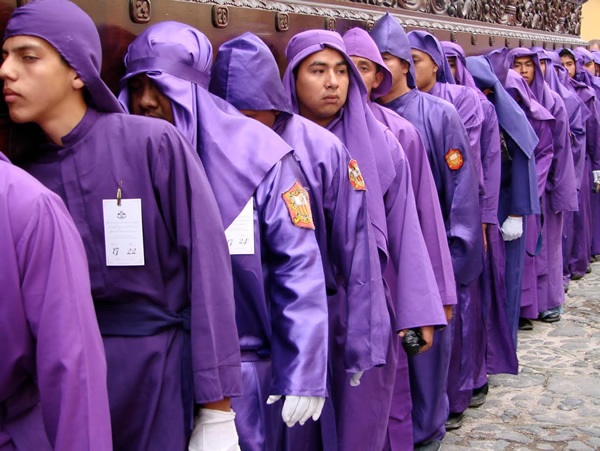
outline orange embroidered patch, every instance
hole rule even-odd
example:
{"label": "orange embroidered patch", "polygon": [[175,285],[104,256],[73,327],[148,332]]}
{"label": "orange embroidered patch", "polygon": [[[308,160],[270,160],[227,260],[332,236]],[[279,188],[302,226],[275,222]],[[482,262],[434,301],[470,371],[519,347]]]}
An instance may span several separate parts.
{"label": "orange embroidered patch", "polygon": [[306,190],[297,180],[291,188],[283,193],[282,196],[291,218],[293,224],[298,227],[315,230],[308,193]]}
{"label": "orange embroidered patch", "polygon": [[366,190],[366,185],[359,168],[356,160],[352,159],[349,163],[348,167],[349,179],[352,186],[354,190]]}
{"label": "orange embroidered patch", "polygon": [[457,170],[461,168],[464,162],[462,155],[459,149],[451,149],[445,154],[445,159],[448,166],[451,170]]}

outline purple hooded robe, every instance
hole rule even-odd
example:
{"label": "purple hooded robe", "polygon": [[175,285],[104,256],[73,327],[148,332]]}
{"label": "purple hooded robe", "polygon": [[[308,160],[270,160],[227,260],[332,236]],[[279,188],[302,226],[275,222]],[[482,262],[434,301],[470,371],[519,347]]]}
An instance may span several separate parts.
{"label": "purple hooded robe", "polygon": [[[100,80],[101,47],[98,33],[91,19],[71,2],[56,0],[33,2],[15,10],[8,24],[5,38],[18,35],[32,35],[44,38],[72,65],[84,81],[90,100],[85,116],[62,140],[62,146],[47,144],[38,149],[38,157],[26,166],[27,170],[63,199],[83,240],[90,270],[91,288],[107,357],[108,387],[114,450],[184,450],[192,425],[193,403],[207,403],[240,394],[241,387],[239,345],[235,321],[230,262],[218,208],[203,168],[196,154],[175,128],[163,121],[115,113],[122,108]],[[120,186],[124,199],[141,199],[145,260],[144,266],[107,266],[104,242],[103,200],[114,200]]]}
{"label": "purple hooded robe", "polygon": [[0,153],[0,253],[2,260],[0,267],[0,284],[2,291],[0,306],[0,403],[0,450],[57,450],[69,451],[92,450],[112,451],[104,352],[91,298],[85,251],[78,232],[62,201],[25,172],[15,167]]}
{"label": "purple hooded robe", "polygon": [[[299,109],[293,70],[307,57],[328,47],[338,51],[347,62],[350,81],[347,101],[339,116],[326,127],[339,137],[360,165],[367,187],[369,213],[374,227],[385,241],[379,241],[383,269],[390,292],[389,305],[393,332],[408,328],[430,325],[445,325],[445,319],[436,283],[418,221],[408,164],[400,146],[389,130],[376,120],[367,105],[366,89],[356,68],[346,52],[342,37],[334,32],[318,30],[300,33],[291,39],[286,49],[287,67],[283,79],[284,85],[292,100],[292,106],[295,112]],[[384,444],[394,385],[399,339],[391,332],[386,365],[366,372],[359,387],[349,387],[347,375],[334,376],[333,388],[340,394],[333,393],[336,410],[337,431],[340,449],[381,450]]]}
{"label": "purple hooded robe", "polygon": [[514,347],[505,345],[512,342],[511,329],[507,320],[506,304],[505,265],[505,247],[498,223],[498,213],[501,173],[501,142],[498,118],[494,106],[477,87],[473,78],[467,69],[464,51],[459,45],[444,41],[441,45],[447,57],[455,57],[455,69],[454,79],[457,84],[473,89],[479,97],[486,120],[482,123],[481,144],[481,157],[484,185],[484,192],[480,196],[480,204],[482,212],[482,222],[486,224],[487,249],[485,253],[483,273],[480,278],[480,294],[481,298],[480,311],[474,310],[473,321],[476,332],[474,351],[474,385],[479,388],[487,383],[487,374],[501,372],[517,373],[516,355]]}
{"label": "purple hooded robe", "polygon": [[540,313],[564,304],[562,240],[562,214],[566,211],[577,211],[578,207],[575,172],[569,132],[569,123],[567,111],[564,102],[557,93],[553,92],[545,81],[540,65],[538,54],[534,51],[523,48],[516,48],[507,53],[508,65],[512,67],[515,58],[527,56],[532,58],[535,72],[533,81],[530,87],[534,97],[555,119],[552,129],[553,139],[553,156],[541,202],[543,214],[543,236],[541,249],[536,259],[537,287],[537,300]]}
{"label": "purple hooded robe", "polygon": [[[373,102],[369,102],[369,106],[376,118],[389,127],[404,149],[411,169],[412,184],[421,226],[435,274],[443,305],[456,305],[456,287],[452,270],[451,258],[446,238],[446,234],[437,192],[424,146],[417,130],[412,124],[391,110]],[[412,449],[413,442],[411,407],[408,361],[405,351],[400,348],[397,365],[398,369],[394,391],[394,400],[388,426],[388,447],[395,450]],[[376,64],[383,75],[383,79],[379,86],[371,91],[372,98],[386,94],[392,84],[392,75],[383,60],[377,46],[367,32],[359,28],[353,28],[344,34],[343,38],[349,55],[368,59]]]}
{"label": "purple hooded robe", "polygon": [[586,123],[586,162],[584,172],[585,176],[582,183],[589,186],[582,186],[582,191],[591,192],[589,209],[590,215],[589,220],[584,223],[585,219],[579,224],[574,225],[575,230],[581,230],[585,223],[590,229],[590,248],[575,247],[574,251],[579,250],[578,267],[572,272],[582,274],[588,266],[584,266],[583,258],[584,252],[593,255],[600,254],[600,194],[592,191],[593,179],[589,171],[600,169],[600,139],[598,135],[600,128],[600,78],[590,74],[582,65],[594,59],[594,55],[585,48],[576,48],[572,53],[576,60],[576,70],[575,77],[571,80],[576,87],[578,93],[590,111],[590,115]]}
{"label": "purple hooded robe", "polygon": [[[244,390],[241,397],[232,401],[241,446],[246,449],[267,449],[278,446],[281,422],[279,412],[283,401],[272,405],[265,405],[269,394],[325,397],[327,393],[325,385],[327,364],[327,307],[323,268],[314,232],[308,228],[295,226],[281,194],[299,182],[303,187],[307,185],[289,147],[274,133],[259,123],[240,114],[234,107],[207,91],[212,59],[212,46],[206,37],[188,25],[166,21],[148,28],[130,45],[125,59],[126,71],[125,80],[139,73],[148,73],[164,95],[170,99],[175,113],[175,124],[195,146],[205,168],[219,206],[224,226],[228,227],[248,201],[253,199],[254,254],[231,256],[236,304],[236,317],[242,355],[242,371]],[[122,89],[121,98],[127,102],[126,89]],[[196,79],[200,74],[205,80]]]}
{"label": "purple hooded robe", "polygon": [[[470,401],[471,390],[481,385],[475,376],[477,348],[482,330],[481,307],[481,297],[479,291],[479,279],[467,287],[458,289],[460,315],[455,321],[454,335],[449,369],[447,394],[449,399],[450,412],[455,413],[465,411]],[[479,194],[482,198],[485,193],[481,154],[481,135],[483,119],[483,113],[478,95],[472,89],[454,84],[447,60],[439,42],[433,35],[422,31],[413,31],[407,34],[411,48],[427,53],[438,67],[435,84],[428,94],[444,99],[454,105],[464,125],[469,137],[471,156],[471,162],[476,168],[479,180]]]}
{"label": "purple hooded robe", "polygon": [[[566,71],[560,64],[560,60],[556,54],[552,52],[558,60],[559,66],[555,66],[550,53],[540,48],[531,48],[538,53],[540,61],[546,61],[546,69],[544,73],[544,78],[549,87],[563,99],[569,118],[569,131],[575,171],[576,185],[578,192],[578,212],[563,212],[563,283],[566,287],[571,275],[575,273],[583,274],[589,263],[591,240],[589,233],[589,227],[584,229],[581,224],[582,219],[591,217],[589,211],[590,191],[589,177],[585,177],[587,189],[581,190],[586,162],[586,122],[590,114],[589,110],[578,96],[573,87],[568,82],[563,85],[557,73],[556,67]],[[574,227],[577,221],[578,226]]]}
{"label": "purple hooded robe", "polygon": [[[329,293],[330,352],[329,361],[349,373],[365,370],[385,363],[388,339],[385,333],[390,327],[377,248],[373,238],[369,220],[365,190],[354,189],[348,174],[351,158],[346,148],[335,135],[307,119],[293,113],[290,101],[279,76],[279,70],[271,52],[264,42],[251,33],[246,33],[221,45],[213,66],[210,90],[240,109],[278,111],[278,116],[272,128],[294,149],[294,154],[307,177],[311,195],[311,205]],[[312,424],[285,429],[291,449],[300,449],[314,442],[309,433]],[[331,405],[328,399],[321,421],[325,433],[330,434],[322,439],[329,444],[336,439]]]}
{"label": "purple hooded robe", "polygon": [[[537,179],[537,194],[540,199],[540,211],[542,208],[541,199],[544,194],[553,155],[553,148],[552,127],[554,123],[554,117],[536,101],[525,79],[511,69],[504,72],[504,88],[519,105],[525,113],[538,138],[538,142],[534,151]],[[521,316],[527,318],[538,318],[537,281],[536,263],[541,247],[542,234],[541,236],[542,216],[527,216],[527,223],[524,229],[526,253],[523,274],[521,302]]]}
{"label": "purple hooded robe", "polygon": [[[502,141],[502,160],[498,217],[499,224],[503,223],[509,215],[525,216],[539,213],[540,209],[537,191],[537,181],[534,154],[538,139],[525,114],[516,102],[506,91],[492,70],[488,61],[484,56],[466,58],[466,65],[476,85],[484,92],[488,92],[487,98],[494,104],[500,126]],[[513,345],[502,341],[503,336],[496,336],[497,340],[488,340],[487,363],[489,372],[517,371],[516,351],[523,268],[525,255],[525,242],[526,230],[519,239],[504,242],[506,260],[505,271],[506,313]],[[523,223],[526,228],[527,218],[523,218]]]}
{"label": "purple hooded robe", "polygon": [[[468,136],[457,112],[449,103],[413,88],[410,92],[384,105],[411,122],[419,132],[426,150],[438,193],[458,291],[473,282],[478,277],[482,267],[482,238],[478,196],[478,178],[476,169],[471,163]],[[413,404],[413,431],[415,443],[442,439],[445,433],[444,423],[448,417],[449,410],[446,392],[448,368],[451,351],[452,327],[437,331],[432,349],[410,360],[411,391]],[[386,13],[375,25],[370,34],[381,53],[387,52],[409,63],[408,84],[411,89],[416,86],[410,44],[400,24],[390,15]],[[460,153],[462,164],[450,167],[445,156]],[[456,311],[455,318],[461,313]]]}

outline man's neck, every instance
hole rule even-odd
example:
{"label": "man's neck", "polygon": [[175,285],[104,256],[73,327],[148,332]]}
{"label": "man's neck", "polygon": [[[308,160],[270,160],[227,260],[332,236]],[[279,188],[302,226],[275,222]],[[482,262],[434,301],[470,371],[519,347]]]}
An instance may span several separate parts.
{"label": "man's neck", "polygon": [[45,121],[39,124],[42,129],[51,142],[57,145],[62,145],[62,138],[70,133],[81,121],[85,115],[87,109],[87,105],[82,98],[81,102],[77,102],[74,104],[70,104],[68,109],[56,112],[53,116],[49,118]]}
{"label": "man's neck", "polygon": [[393,101],[399,98],[408,93],[412,90],[405,81],[404,83],[399,83],[395,84],[389,92],[383,96],[378,99],[378,102],[385,104]]}

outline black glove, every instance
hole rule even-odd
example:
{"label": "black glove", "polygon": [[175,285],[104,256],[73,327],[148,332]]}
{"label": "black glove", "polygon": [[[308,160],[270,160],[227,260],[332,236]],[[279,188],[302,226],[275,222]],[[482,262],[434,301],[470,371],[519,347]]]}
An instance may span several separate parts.
{"label": "black glove", "polygon": [[409,329],[405,336],[403,337],[402,342],[403,347],[408,356],[412,356],[417,355],[422,347],[426,345],[426,341],[422,337],[422,333],[420,327],[415,329]]}

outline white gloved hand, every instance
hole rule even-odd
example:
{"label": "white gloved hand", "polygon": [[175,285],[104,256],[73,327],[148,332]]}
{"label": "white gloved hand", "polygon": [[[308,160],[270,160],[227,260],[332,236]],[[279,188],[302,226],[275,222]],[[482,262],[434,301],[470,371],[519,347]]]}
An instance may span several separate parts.
{"label": "white gloved hand", "polygon": [[[322,397],[286,395],[282,411],[282,418],[288,427],[293,427],[298,421],[302,426],[311,417],[315,422],[319,419],[326,399]],[[281,399],[281,395],[271,395],[267,400],[267,404],[272,404]]]}
{"label": "white gloved hand", "polygon": [[350,385],[353,387],[359,386],[360,384],[360,380],[362,376],[364,373],[364,371],[360,371],[355,373],[351,376]]}
{"label": "white gloved hand", "polygon": [[235,413],[232,409],[228,412],[211,409],[201,408],[194,422],[194,429],[188,447],[188,451],[240,451],[238,436],[234,421],[235,417]]}
{"label": "white gloved hand", "polygon": [[593,178],[594,184],[596,184],[600,183],[600,170],[593,170]]}
{"label": "white gloved hand", "polygon": [[504,241],[511,241],[517,239],[521,237],[523,233],[523,220],[522,216],[515,217],[509,215],[502,225],[501,231]]}

